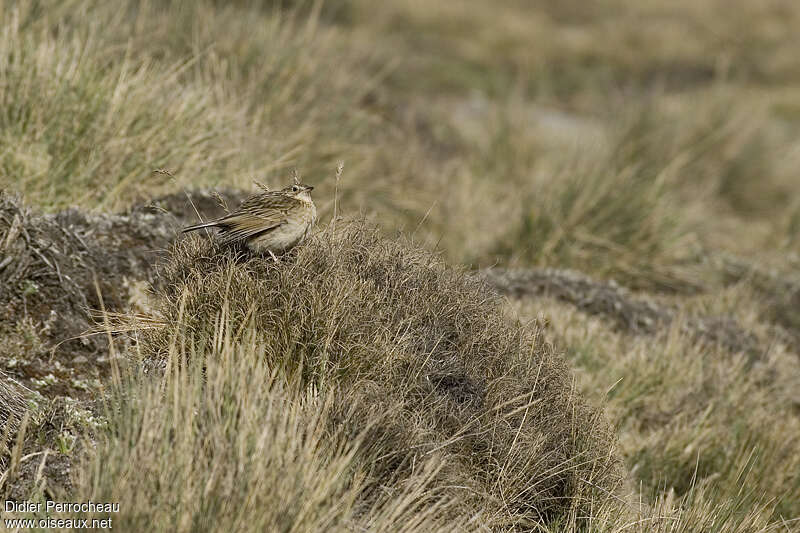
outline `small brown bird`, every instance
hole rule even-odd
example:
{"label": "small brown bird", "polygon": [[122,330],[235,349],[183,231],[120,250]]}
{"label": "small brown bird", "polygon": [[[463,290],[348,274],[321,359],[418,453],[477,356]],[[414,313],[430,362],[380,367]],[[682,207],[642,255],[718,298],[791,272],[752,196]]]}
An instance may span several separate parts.
{"label": "small brown bird", "polygon": [[296,177],[294,184],[278,191],[268,191],[252,196],[244,201],[237,210],[214,221],[189,226],[183,229],[184,233],[204,228],[217,228],[223,244],[243,244],[252,251],[259,253],[268,253],[275,259],[275,254],[287,251],[301,242],[306,238],[316,220],[316,207],[309,194],[313,187],[301,184]]}

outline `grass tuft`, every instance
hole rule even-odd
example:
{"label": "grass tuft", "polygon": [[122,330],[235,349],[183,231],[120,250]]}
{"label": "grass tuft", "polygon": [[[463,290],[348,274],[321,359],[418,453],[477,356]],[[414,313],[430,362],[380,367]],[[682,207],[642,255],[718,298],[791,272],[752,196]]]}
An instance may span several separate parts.
{"label": "grass tuft", "polygon": [[[356,461],[367,472],[361,497],[371,502],[385,487],[405,486],[426,460],[437,457],[443,466],[433,477],[431,492],[458,501],[463,516],[478,508],[488,524],[521,525],[553,521],[573,508],[584,509],[617,489],[620,479],[613,438],[598,411],[578,399],[565,363],[536,333],[506,320],[500,301],[483,283],[457,269],[447,268],[437,256],[382,237],[360,222],[338,226],[336,235],[329,229],[276,264],[270,259],[247,257],[219,249],[209,240],[196,237],[178,242],[160,278],[161,314],[166,324],[180,325],[187,353],[203,350],[196,343],[223,333],[239,340],[246,331],[254,335],[266,366],[324,395],[335,389],[340,400],[331,404],[330,427],[342,427],[353,438],[363,434]],[[143,353],[169,354],[176,340],[173,326],[154,332],[142,348]]]}
{"label": "grass tuft", "polygon": [[[235,339],[227,329],[196,344],[183,337],[171,345],[167,361],[168,368],[161,380],[141,373],[129,375],[108,405],[110,422],[84,469],[75,494],[84,500],[120,502],[121,513],[113,516],[114,528],[126,531],[157,530],[186,531],[341,531],[359,529],[390,531],[445,531],[443,520],[451,504],[427,491],[440,466],[433,457],[420,462],[405,483],[366,502],[359,500],[369,474],[356,459],[364,435],[350,436],[330,423],[340,392],[291,381],[268,363],[267,347],[252,328]],[[103,518],[107,515],[83,514],[87,518]]]}

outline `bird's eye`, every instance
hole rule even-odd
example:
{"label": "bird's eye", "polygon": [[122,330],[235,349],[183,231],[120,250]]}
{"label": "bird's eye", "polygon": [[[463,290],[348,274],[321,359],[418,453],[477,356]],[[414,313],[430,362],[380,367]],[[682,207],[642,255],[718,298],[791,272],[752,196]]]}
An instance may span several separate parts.
{"label": "bird's eye", "polygon": [[300,189],[296,186],[292,186],[292,191],[294,192],[296,192]]}

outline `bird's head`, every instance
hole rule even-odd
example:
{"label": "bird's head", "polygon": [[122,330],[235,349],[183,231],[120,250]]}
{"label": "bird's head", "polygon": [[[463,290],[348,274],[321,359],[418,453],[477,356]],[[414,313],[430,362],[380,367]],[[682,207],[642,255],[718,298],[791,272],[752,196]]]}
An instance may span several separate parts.
{"label": "bird's head", "polygon": [[314,187],[297,182],[283,189],[282,193],[283,192],[288,195],[302,200],[310,201],[311,199],[310,193]]}

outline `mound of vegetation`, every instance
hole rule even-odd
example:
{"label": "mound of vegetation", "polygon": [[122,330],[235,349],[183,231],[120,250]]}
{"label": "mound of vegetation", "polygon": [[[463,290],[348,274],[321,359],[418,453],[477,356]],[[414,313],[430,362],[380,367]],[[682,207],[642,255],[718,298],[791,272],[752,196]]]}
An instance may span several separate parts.
{"label": "mound of vegetation", "polygon": [[[241,464],[227,450],[241,449],[243,432],[258,440],[252,423],[266,432],[279,406],[272,401],[231,401],[231,395],[246,395],[248,378],[219,368],[220,353],[241,372],[268,372],[271,382],[285,382],[313,392],[314,401],[326,406],[318,416],[334,447],[345,436],[356,466],[344,474],[347,486],[358,486],[357,502],[365,507],[412,484],[433,459],[438,466],[428,479],[428,499],[455,502],[448,508],[460,518],[481,515],[482,523],[497,527],[526,526],[580,515],[618,488],[621,476],[612,433],[598,411],[579,399],[564,361],[533,331],[506,319],[500,298],[478,279],[446,266],[435,255],[382,237],[358,222],[328,231],[276,263],[269,259],[239,255],[199,236],[177,242],[157,281],[163,326],[152,331],[138,347],[142,357],[162,357],[170,385],[200,360],[207,376],[222,371],[232,382],[218,391],[208,383],[207,401],[218,407],[194,408],[193,424],[175,424],[177,413],[170,399],[137,404],[98,455],[104,466],[86,484],[106,487],[91,498],[120,496],[133,516],[142,502],[163,501],[162,513],[172,508],[182,493],[161,490],[158,479],[183,479],[188,486],[212,487],[208,501],[219,501],[223,478],[248,495],[257,480],[231,473]],[[214,447],[199,444],[190,469],[162,442],[205,442],[204,435],[214,440]],[[159,476],[115,476],[111,472],[143,459]],[[143,418],[158,420],[151,439],[127,439],[130,429],[145,426]],[[277,468],[295,468],[272,462],[275,443],[265,443],[262,460]],[[161,513],[149,507],[145,514],[158,524]],[[114,478],[133,484],[121,490]],[[334,482],[323,477],[317,484]]]}

